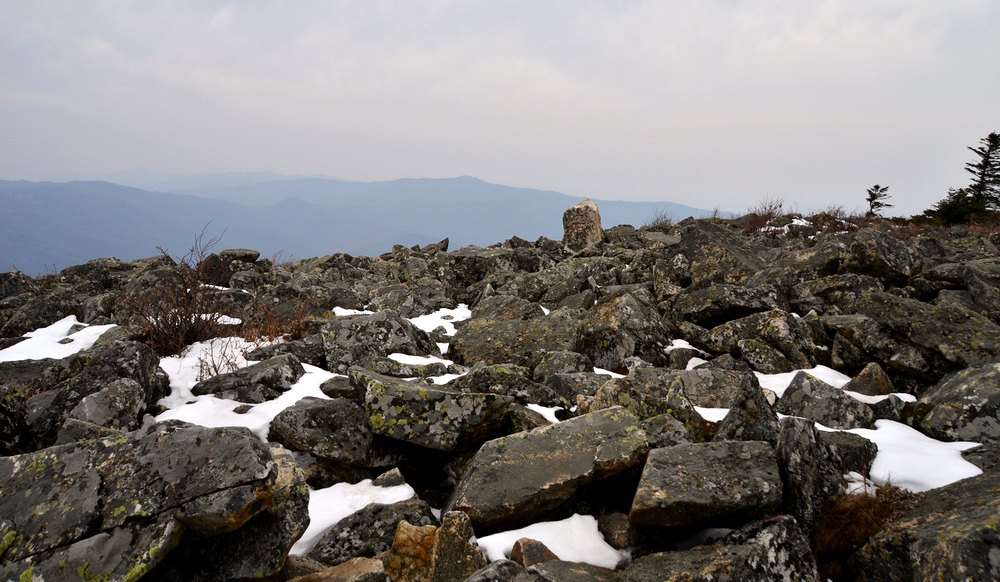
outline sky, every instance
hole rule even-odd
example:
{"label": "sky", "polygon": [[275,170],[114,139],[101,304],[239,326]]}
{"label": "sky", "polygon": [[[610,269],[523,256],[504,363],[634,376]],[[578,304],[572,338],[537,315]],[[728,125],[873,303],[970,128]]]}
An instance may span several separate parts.
{"label": "sky", "polygon": [[784,200],[786,210],[867,209],[865,190],[874,184],[889,185],[889,214],[914,215],[970,181],[963,165],[975,158],[966,148],[1000,127],[1000,3],[995,0],[649,1],[313,1],[288,2],[0,0],[0,179],[59,180],[101,177],[139,167],[172,174],[268,171],[366,181],[470,175],[495,183],[608,199],[663,201],[740,212],[768,200]]}

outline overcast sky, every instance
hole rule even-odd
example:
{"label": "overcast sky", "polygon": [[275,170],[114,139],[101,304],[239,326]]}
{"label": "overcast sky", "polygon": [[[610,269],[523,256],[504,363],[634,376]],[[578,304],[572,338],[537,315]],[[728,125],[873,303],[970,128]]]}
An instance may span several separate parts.
{"label": "overcast sky", "polygon": [[288,174],[320,174],[362,181],[470,175],[492,182],[608,199],[667,200],[704,208],[743,211],[770,197],[802,212],[836,205],[865,210],[865,189],[876,183],[889,186],[894,214],[916,214],[970,179],[962,167],[973,155],[966,148],[1000,127],[1000,4],[997,0],[665,1],[434,1],[284,2],[0,0],[0,178],[37,180],[100,176],[139,167],[175,174],[267,170]]}

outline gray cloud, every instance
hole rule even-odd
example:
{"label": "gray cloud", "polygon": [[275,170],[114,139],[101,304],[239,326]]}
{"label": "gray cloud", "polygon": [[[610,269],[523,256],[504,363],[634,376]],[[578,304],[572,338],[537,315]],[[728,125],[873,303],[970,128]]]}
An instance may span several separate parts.
{"label": "gray cloud", "polygon": [[887,183],[899,213],[916,213],[942,197],[949,186],[965,185],[966,146],[1000,127],[1000,5],[992,1],[864,1],[554,2],[23,2],[0,0],[0,177],[36,179],[102,174],[138,167],[178,173],[267,170],[368,180],[471,174],[489,181],[611,198],[662,200],[741,211],[770,195],[805,210],[837,205],[861,209],[867,186]]}

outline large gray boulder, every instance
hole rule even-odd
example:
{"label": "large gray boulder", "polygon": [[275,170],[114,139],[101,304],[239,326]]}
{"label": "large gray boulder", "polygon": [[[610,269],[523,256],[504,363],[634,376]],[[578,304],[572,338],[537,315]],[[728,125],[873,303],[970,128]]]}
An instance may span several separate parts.
{"label": "large gray boulder", "polygon": [[879,278],[888,286],[899,286],[905,284],[907,280],[920,272],[923,261],[919,251],[906,242],[874,229],[862,229],[857,232],[852,243],[844,267],[846,271]]}
{"label": "large gray boulder", "polygon": [[594,307],[586,318],[582,331],[579,351],[585,354],[599,367],[611,370],[624,369],[626,359],[637,355],[655,365],[667,365],[668,359],[665,350],[671,343],[674,336],[672,325],[659,314],[648,293],[628,293]]}
{"label": "large gray boulder", "polygon": [[327,320],[322,327],[322,335],[327,367],[331,371],[345,374],[350,367],[355,365],[364,367],[394,353],[423,356],[438,353],[437,347],[427,334],[392,310],[387,310],[369,315],[351,315]]}
{"label": "large gray boulder", "polygon": [[449,348],[449,356],[459,363],[469,366],[481,361],[490,364],[510,363],[532,369],[538,365],[547,353],[555,351],[580,351],[583,323],[568,313],[553,312],[547,316],[525,320],[497,320],[474,318],[461,327],[453,338]]}
{"label": "large gray boulder", "polygon": [[867,405],[836,388],[804,372],[798,372],[782,395],[775,404],[775,410],[779,413],[807,418],[830,428],[840,429],[869,428],[874,424],[875,415]]}
{"label": "large gray boulder", "polygon": [[757,441],[725,441],[721,442],[686,444],[650,450],[629,515],[630,522],[636,525],[668,527],[737,527],[753,520],[771,517],[779,513],[782,487],[776,455],[769,443]]}
{"label": "large gray boulder", "polygon": [[993,363],[966,369],[946,378],[923,394],[920,399],[921,403],[932,407],[916,427],[933,438],[949,441],[1000,442],[1000,363]]}
{"label": "large gray boulder", "polygon": [[445,506],[445,510],[457,510],[467,513],[475,526],[485,531],[528,525],[569,499],[582,486],[634,468],[641,464],[647,451],[646,437],[634,416],[622,408],[610,408],[585,415],[556,424],[499,438],[485,443],[472,460]]}
{"label": "large gray boulder", "polygon": [[336,565],[357,557],[374,557],[391,548],[398,524],[404,520],[411,525],[419,527],[430,525],[439,525],[428,504],[423,501],[414,499],[391,504],[370,504],[338,522],[324,534],[308,554],[309,557],[325,564]]}
{"label": "large gray boulder", "polygon": [[359,368],[351,368],[349,372],[353,384],[364,389],[367,419],[373,433],[435,450],[452,451],[467,448],[478,442],[492,438],[503,427],[509,406],[514,402],[512,397],[491,393],[466,393],[417,382],[409,382],[372,373]]}
{"label": "large gray boulder", "polygon": [[812,422],[799,418],[789,417],[783,419],[776,449],[784,487],[782,506],[786,513],[795,517],[804,530],[811,532],[819,515],[838,497],[843,494],[845,487],[842,475],[831,461],[828,448],[825,444],[819,431]]}
{"label": "large gray boulder", "polygon": [[217,375],[197,383],[192,389],[192,394],[197,395],[211,394],[218,397],[249,403],[259,403],[276,398],[286,391],[306,373],[298,357],[290,353],[285,353],[234,371]]}
{"label": "large gray boulder", "polygon": [[771,284],[754,287],[749,287],[727,284],[720,284],[704,288],[688,290],[676,296],[673,301],[672,311],[676,318],[692,322],[703,327],[709,328],[756,313],[776,309],[788,310],[788,303]]}
{"label": "large gray boulder", "polygon": [[214,535],[235,531],[274,502],[278,475],[272,452],[246,429],[197,427],[180,423],[160,423],[127,436],[62,445],[19,456],[0,458],[0,512],[5,543],[1,566],[3,579],[38,576],[52,580],[61,579],[61,571],[80,572],[121,580],[151,571],[185,535]]}

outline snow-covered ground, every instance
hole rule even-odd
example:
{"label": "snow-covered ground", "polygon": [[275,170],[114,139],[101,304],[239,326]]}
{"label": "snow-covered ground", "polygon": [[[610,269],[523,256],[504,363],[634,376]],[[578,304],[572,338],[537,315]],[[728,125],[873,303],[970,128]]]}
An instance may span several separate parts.
{"label": "snow-covered ground", "polygon": [[[248,412],[241,414],[232,412],[240,403],[211,396],[193,396],[190,389],[196,385],[203,361],[227,359],[240,367],[249,363],[240,355],[247,347],[240,338],[220,338],[192,345],[180,356],[161,359],[160,365],[170,377],[171,394],[159,402],[169,410],[158,416],[156,420],[177,419],[205,426],[244,426],[266,441],[271,420],[280,412],[306,396],[326,398],[318,386],[336,375],[306,364],[306,374],[289,390],[275,400],[252,406]],[[876,484],[891,483],[913,491],[925,491],[980,474],[981,470],[962,458],[961,451],[974,447],[976,443],[963,442],[949,443],[934,440],[905,425],[887,420],[877,420],[874,429],[853,429],[849,431],[875,442],[879,450],[869,477]],[[608,546],[599,532],[593,517],[576,515],[566,520],[534,524],[521,530],[500,533],[478,539],[481,546],[493,561],[509,555],[513,543],[522,536],[540,540],[562,559],[612,568],[621,555]],[[292,553],[305,553],[315,544],[324,531],[346,516],[372,502],[387,503],[413,498],[415,492],[407,486],[382,488],[365,481],[355,485],[341,484],[312,492],[309,506],[311,525]],[[113,326],[84,326],[71,316],[47,327],[25,334],[29,339],[0,351],[0,362],[29,359],[62,358],[92,346],[99,336]],[[420,328],[428,332],[442,325],[451,336],[455,333],[454,322],[472,317],[469,307],[462,305],[452,310],[444,310],[410,320]],[[793,372],[785,374],[757,374],[762,386],[781,396],[794,376]],[[842,388],[851,378],[829,368],[820,366],[804,371],[835,387]],[[415,364],[450,361],[435,357],[419,357],[394,354],[391,358],[402,363]],[[727,409],[697,408],[706,420],[719,421],[726,415]],[[861,476],[854,475],[852,489],[865,490],[866,486]],[[553,422],[555,409],[532,406]],[[449,375],[434,379],[442,384],[457,376]],[[914,400],[911,395],[900,394],[904,400]],[[342,310],[341,316],[359,312]],[[847,392],[860,400],[869,398]],[[594,371],[617,376],[606,370]],[[818,424],[820,430],[833,430]]]}

